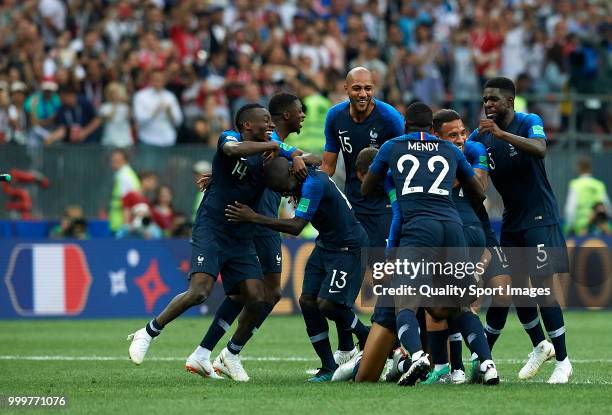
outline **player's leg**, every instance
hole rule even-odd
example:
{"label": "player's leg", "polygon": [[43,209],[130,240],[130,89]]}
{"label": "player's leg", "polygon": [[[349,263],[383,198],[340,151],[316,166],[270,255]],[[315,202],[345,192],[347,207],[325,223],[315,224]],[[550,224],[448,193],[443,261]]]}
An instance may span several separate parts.
{"label": "player's leg", "polygon": [[281,239],[278,234],[273,237],[260,237],[255,242],[258,257],[260,260],[264,276],[263,282],[264,286],[264,304],[256,325],[255,331],[259,330],[263,323],[271,313],[274,307],[280,300],[282,295],[281,290],[282,256]]}
{"label": "player's leg", "polygon": [[358,367],[356,371],[355,382],[376,382],[381,378],[381,374],[383,370],[388,356],[396,344],[397,340],[395,331],[382,326],[376,323],[373,323]]}
{"label": "player's leg", "polygon": [[212,322],[202,340],[199,346],[194,353],[198,355],[198,360],[202,361],[206,363],[210,363],[210,356],[212,351],[231,326],[242,310],[243,308],[243,299],[238,295],[226,296],[224,300],[218,308]]}
{"label": "player's leg", "polygon": [[423,383],[426,384],[440,383],[441,379],[450,373],[447,344],[449,331],[446,321],[434,319],[428,312],[426,315],[426,322],[429,346],[431,356],[431,360],[434,365],[433,369],[429,374],[427,378]]}
{"label": "player's leg", "polygon": [[486,313],[486,317],[485,332],[489,346],[492,351],[495,344],[505,326],[510,307],[512,303],[512,298],[509,289],[513,283],[510,275],[504,274],[505,275],[498,274],[487,281],[486,286],[497,290]]}
{"label": "player's leg", "polygon": [[324,266],[322,249],[316,245],[306,264],[302,289],[299,301],[300,308],[304,319],[307,334],[314,349],[321,362],[321,368],[318,374],[309,380],[316,381],[319,377],[319,373],[323,377],[332,377],[327,373],[333,373],[337,366],[335,362],[329,339],[329,327],[326,319],[318,308],[317,297],[322,283],[326,276],[326,271]]}
{"label": "player's leg", "polygon": [[224,349],[220,353],[213,363],[214,369],[218,372],[222,372],[234,380],[239,381],[248,381],[249,377],[242,365],[239,356],[240,353],[252,335],[263,307],[264,299],[264,289],[261,277],[257,278],[252,278],[241,281],[237,284],[244,302],[244,306],[243,311],[240,316],[236,330]]}
{"label": "player's leg", "polygon": [[537,246],[536,260],[538,264],[533,271],[531,282],[535,288],[543,288],[547,294],[538,296],[537,300],[542,320],[553,345],[556,358],[556,366],[548,382],[553,383],[567,383],[572,373],[572,367],[567,354],[565,339],[565,328],[562,310],[555,296],[553,283],[556,271],[566,273],[568,269],[567,250],[559,225],[529,229],[526,234],[526,238],[530,246]]}
{"label": "player's leg", "polygon": [[[519,372],[518,377],[521,379],[527,379],[535,376],[543,363],[554,356],[554,347],[546,339],[541,324],[536,301],[532,298],[527,296],[514,296],[513,301],[519,321],[530,338],[533,348],[526,363]],[[513,287],[529,287],[529,279],[528,274],[530,269],[529,262],[529,255],[524,233],[522,232],[501,232],[500,242],[507,256],[510,265]]]}
{"label": "player's leg", "polygon": [[365,345],[369,330],[359,319],[352,309],[362,284],[366,265],[362,260],[361,249],[356,249],[349,251],[324,251],[324,268],[327,272],[326,278],[322,282],[319,293],[319,308],[326,318],[335,322],[338,330],[355,334],[362,349]]}
{"label": "player's leg", "polygon": [[[255,247],[264,275],[264,279],[265,297],[262,312],[254,331],[258,330],[272,310],[274,306],[280,299],[280,281],[282,268],[281,253],[281,242],[280,237],[261,237],[254,240]],[[212,351],[231,326],[242,310],[244,301],[240,295],[231,295],[226,297],[217,310],[212,323],[209,327],[200,345],[202,349],[198,349],[199,355],[209,360]]]}
{"label": "player's leg", "polygon": [[133,363],[141,364],[145,357],[152,340],[161,334],[164,327],[191,307],[201,304],[207,299],[214,285],[219,269],[219,253],[218,242],[214,235],[210,233],[200,239],[196,234],[192,245],[191,266],[189,285],[186,291],[175,296],[159,315],[148,323],[145,327],[129,335],[128,339],[131,343],[129,349],[129,356]]}
{"label": "player's leg", "polygon": [[262,280],[263,276],[260,264],[257,257],[253,241],[249,239],[245,240],[237,239],[226,236],[223,248],[224,253],[221,271],[223,278],[223,285],[226,295],[239,294],[243,301],[244,306],[236,330],[227,345],[220,353],[212,364],[217,373],[224,373],[234,380],[247,382],[249,378],[240,361],[239,354],[250,338],[262,309],[264,300],[264,289]]}

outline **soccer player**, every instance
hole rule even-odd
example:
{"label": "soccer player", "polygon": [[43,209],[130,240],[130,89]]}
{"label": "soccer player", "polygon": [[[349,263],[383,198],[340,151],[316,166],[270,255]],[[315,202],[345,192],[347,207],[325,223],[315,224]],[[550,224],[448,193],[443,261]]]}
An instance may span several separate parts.
{"label": "soccer player", "polygon": [[[356,217],[366,230],[371,247],[385,247],[391,220],[391,212],[389,200],[381,194],[378,198],[367,199],[362,196],[355,166],[356,157],[363,148],[370,147],[379,148],[385,141],[404,134],[404,121],[402,115],[390,105],[374,98],[374,83],[372,74],[367,68],[355,67],[348,72],[344,87],[349,99],[332,107],[328,112],[325,124],[325,145],[321,169],[331,176],[335,173],[339,151],[343,156],[346,176],[344,191],[355,212]],[[345,333],[338,333],[339,347],[338,364],[348,360],[358,351],[353,350],[353,339]],[[377,258],[370,258],[371,262]],[[363,349],[363,343],[359,347]]]}
{"label": "soccer player", "polygon": [[[255,249],[264,275],[264,300],[263,309],[254,330],[258,330],[281,297],[281,289],[280,284],[282,268],[281,238],[278,232],[262,226],[256,226],[254,236]],[[320,158],[305,154],[300,150],[283,143],[285,138],[292,133],[299,133],[305,117],[301,102],[297,96],[286,93],[280,93],[273,96],[270,100],[268,108],[276,128],[271,137],[281,147],[292,156],[294,169],[301,170],[305,167],[304,162],[311,164],[320,164]],[[211,352],[244,308],[240,296],[231,295],[226,297],[217,310],[213,321],[199,346],[188,359],[186,366],[187,370],[193,373],[209,373],[211,365],[210,360]],[[257,211],[266,216],[277,217],[281,198],[280,194],[267,188],[263,192]],[[219,366],[219,361],[214,361],[212,368]],[[206,371],[198,370],[198,367],[205,367]]]}
{"label": "soccer player", "polygon": [[268,227],[274,230],[297,236],[310,221],[319,234],[305,268],[305,276],[299,302],[305,322],[307,332],[314,349],[321,360],[321,369],[308,381],[315,382],[330,381],[336,365],[328,337],[328,324],[326,318],[335,322],[338,331],[356,334],[361,344],[365,344],[368,331],[353,312],[352,307],[360,289],[366,264],[362,259],[361,249],[368,246],[367,234],[354,215],[351,205],[345,196],[327,174],[319,170],[311,170],[303,182],[296,176],[286,160],[278,158],[272,161],[266,167],[266,186],[275,191],[300,198],[294,217],[289,219],[272,218],[256,213],[247,206],[237,203],[227,207],[227,215],[230,220],[251,222]]}
{"label": "soccer player", "polygon": [[527,379],[535,376],[543,362],[556,355],[556,365],[548,383],[567,383],[572,373],[572,367],[567,355],[565,340],[565,329],[562,311],[552,291],[554,274],[568,271],[566,244],[561,231],[557,203],[546,175],[543,158],[545,157],[547,144],[542,120],[538,115],[514,111],[515,85],[509,78],[497,77],[486,82],[483,92],[483,103],[486,119],[481,120],[478,128],[471,134],[469,139],[484,144],[489,154],[490,174],[493,184],[503,199],[504,209],[500,242],[503,247],[528,247],[529,257],[521,259],[517,250],[507,251],[514,287],[526,287],[530,276],[532,286],[552,289],[550,295],[537,298],[541,316],[552,343],[546,341],[540,322],[537,306],[524,303],[526,298],[514,298],[518,317],[530,337],[534,348],[525,365],[519,372],[519,379]]}
{"label": "soccer player", "polygon": [[[490,259],[484,276],[488,286],[501,288],[503,293],[511,283],[510,276],[503,270],[508,267],[494,232],[491,227],[486,211],[483,206],[477,215],[470,203],[465,197],[460,186],[455,186],[452,193],[454,202],[463,224],[464,237],[469,248],[470,259],[473,263],[479,261],[483,253],[483,247],[487,247],[489,251],[488,255]],[[465,379],[465,372],[461,356],[461,347],[462,335],[457,327],[451,325],[447,328],[438,326],[438,331],[428,329],[428,336],[435,366],[425,383],[433,383],[444,382],[448,380],[452,383],[463,383]],[[472,141],[467,141],[467,131],[460,116],[456,111],[449,109],[442,109],[433,115],[433,130],[435,135],[441,139],[449,141],[456,145],[463,153],[474,170],[475,174],[485,191],[488,184],[488,159],[486,150],[482,144]],[[487,313],[487,322],[490,321],[493,307],[502,307],[506,310],[512,301],[508,293],[494,296],[492,303]],[[450,360],[452,372],[448,372],[447,337],[450,338]],[[488,324],[484,327],[491,350],[493,345],[489,336],[491,328]],[[477,376],[477,366],[473,364],[472,380]],[[505,323],[505,316],[499,331]],[[433,325],[440,324],[432,321]]]}
{"label": "soccer player", "polygon": [[[362,193],[366,196],[376,193],[390,168],[402,211],[402,226],[400,248],[411,248],[399,253],[402,258],[412,262],[439,260],[439,250],[430,248],[439,247],[453,247],[458,250],[465,245],[461,221],[453,203],[451,194],[454,181],[458,179],[466,195],[476,207],[484,201],[484,192],[471,167],[460,150],[449,142],[440,140],[430,134],[433,116],[430,108],[422,103],[414,103],[406,111],[406,134],[383,144],[362,184]],[[401,344],[410,354],[411,361],[405,360],[399,363],[398,368],[403,374],[398,384],[411,386],[426,378],[430,367],[428,356],[424,353],[419,334],[416,310],[421,304],[421,294],[411,296],[395,297],[396,311],[396,326]],[[480,320],[465,306],[459,310],[453,310],[452,316],[481,362],[480,369],[484,382],[488,384],[497,384],[499,380]],[[424,275],[416,275],[416,282],[422,284]]]}
{"label": "soccer player", "polygon": [[[357,382],[377,382],[381,377],[385,364],[390,353],[398,343],[395,325],[395,309],[391,307],[382,307],[377,305],[371,318],[372,325],[369,332],[366,343],[361,352],[348,361],[340,365],[332,377],[332,381],[345,381],[353,378]],[[402,215],[401,208],[397,200],[396,191],[391,172],[387,172],[384,182],[384,189],[391,203],[392,211],[392,220],[387,241],[387,248],[390,253],[393,248],[398,246],[402,222]],[[358,179],[362,182],[379,149],[368,147],[360,151],[356,159],[355,168]],[[392,354],[396,360],[405,355],[400,347]]]}
{"label": "soccer player", "polygon": [[[249,104],[242,107],[236,115],[236,124],[241,137],[237,137],[226,131],[220,136],[213,162],[213,178],[200,206],[193,230],[191,266],[188,290],[174,297],[162,312],[145,326],[128,337],[132,341],[129,350],[131,360],[136,364],[142,363],[152,340],[160,334],[165,326],[191,307],[203,303],[209,295],[219,272],[223,274],[223,284],[226,294],[240,294],[244,300],[245,311],[233,336],[220,355],[221,370],[235,380],[247,382],[249,378],[240,361],[239,354],[257,324],[265,300],[261,266],[258,260],[253,243],[254,225],[230,223],[225,217],[224,211],[227,204],[239,201],[251,206],[257,206],[264,188],[263,175],[264,152],[268,157],[279,151],[286,156],[277,142],[269,139],[275,126],[267,109],[258,104]],[[218,377],[209,368],[197,367],[204,376]]]}

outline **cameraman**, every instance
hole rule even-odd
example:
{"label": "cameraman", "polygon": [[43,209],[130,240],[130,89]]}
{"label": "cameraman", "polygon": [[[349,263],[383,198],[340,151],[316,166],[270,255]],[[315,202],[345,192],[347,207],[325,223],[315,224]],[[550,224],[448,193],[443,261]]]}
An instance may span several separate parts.
{"label": "cameraman", "polygon": [[163,234],[160,228],[153,220],[149,206],[145,203],[138,203],[131,209],[131,220],[126,224],[122,225],[117,234],[118,239],[128,238],[145,239],[162,239]]}
{"label": "cameraman", "polygon": [[608,236],[612,235],[610,223],[610,216],[608,212],[604,203],[600,202],[593,205],[593,206],[588,228],[588,234],[592,236]]}

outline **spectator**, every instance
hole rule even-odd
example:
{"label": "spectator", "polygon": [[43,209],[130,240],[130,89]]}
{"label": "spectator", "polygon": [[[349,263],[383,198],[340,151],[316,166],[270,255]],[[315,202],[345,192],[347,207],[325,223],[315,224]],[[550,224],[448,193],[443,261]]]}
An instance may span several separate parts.
{"label": "spectator", "polygon": [[608,236],[612,235],[610,220],[610,211],[604,203],[599,202],[593,206],[591,214],[588,225],[588,234],[592,236]]}
{"label": "spectator", "polygon": [[59,110],[57,116],[57,121],[58,127],[45,139],[45,144],[51,144],[57,141],[63,141],[72,143],[99,142],[99,128],[102,124],[102,120],[96,116],[95,109],[86,97],[79,95],[76,89],[71,84],[63,85],[60,91],[60,97],[62,105]]}
{"label": "spectator", "polygon": [[104,121],[103,127],[102,144],[115,147],[128,147],[133,145],[133,141],[130,122],[130,108],[127,102],[127,93],[125,87],[117,82],[111,82],[106,88],[105,94],[106,96],[106,102],[101,106],[99,114]]}
{"label": "spectator", "polygon": [[577,167],[578,177],[569,182],[569,186],[565,209],[566,230],[568,234],[573,235],[582,236],[586,234],[594,219],[601,218],[601,214],[598,210],[594,218],[593,214],[593,208],[598,204],[603,204],[605,210],[609,215],[610,209],[610,203],[605,184],[601,181],[592,177],[592,168],[590,159],[584,158],[578,161]]}
{"label": "spectator", "polygon": [[8,90],[8,84],[4,81],[0,81],[0,143],[3,143],[9,141],[11,133],[11,127],[9,114],[10,102]]}
{"label": "spectator", "polygon": [[151,240],[152,239],[162,239],[163,235],[162,231],[152,218],[150,207],[145,203],[141,203],[134,206],[131,211],[131,220],[121,226],[116,235],[117,239],[122,239],[131,238]]}
{"label": "spectator", "polygon": [[212,171],[212,165],[207,161],[201,160],[193,164],[194,183],[196,183],[197,191],[195,196],[194,201],[192,212],[192,221],[195,221],[197,211],[204,196],[204,192],[199,189],[198,179],[203,175],[209,175]]}
{"label": "spectator", "polygon": [[171,188],[165,185],[163,185],[158,188],[156,196],[152,204],[152,216],[158,226],[165,232],[169,232],[173,224],[174,210],[172,203],[173,195]]}
{"label": "spectator", "polygon": [[157,174],[151,171],[144,171],[139,174],[140,188],[132,190],[123,196],[121,200],[123,209],[123,215],[124,223],[128,223],[130,219],[132,208],[140,203],[144,203],[152,207],[152,202],[156,196],[158,191],[159,181]]}
{"label": "spectator", "polygon": [[112,232],[117,232],[124,222],[122,199],[125,195],[132,191],[140,190],[141,186],[140,181],[137,175],[129,164],[128,159],[128,155],[126,151],[122,149],[114,149],[111,155],[111,167],[114,172],[114,181],[111,198],[109,216],[109,225]]}
{"label": "spectator", "polygon": [[137,92],[134,97],[134,114],[137,126],[138,138],[142,143],[155,146],[171,146],[175,144],[177,136],[176,129],[182,122],[182,113],[176,97],[169,91],[165,89],[165,73],[161,70],[157,70],[152,73],[151,78],[150,86],[143,89]]}
{"label": "spectator", "polygon": [[51,78],[45,78],[40,85],[41,91],[33,94],[25,102],[25,109],[30,118],[29,124],[33,127],[30,132],[30,142],[33,144],[38,144],[46,142],[55,127],[57,114],[62,104],[60,99],[57,94],[58,86],[56,82]]}
{"label": "spectator", "polygon": [[71,205],[66,207],[64,214],[61,219],[59,224],[52,229],[49,236],[54,239],[75,239],[84,240],[89,238],[87,227],[87,222],[81,206],[75,205]]}
{"label": "spectator", "polygon": [[28,125],[28,118],[25,109],[25,101],[27,89],[26,84],[20,81],[16,81],[11,84],[10,93],[11,91],[11,103],[9,110],[10,134],[7,141],[19,144],[25,144]]}

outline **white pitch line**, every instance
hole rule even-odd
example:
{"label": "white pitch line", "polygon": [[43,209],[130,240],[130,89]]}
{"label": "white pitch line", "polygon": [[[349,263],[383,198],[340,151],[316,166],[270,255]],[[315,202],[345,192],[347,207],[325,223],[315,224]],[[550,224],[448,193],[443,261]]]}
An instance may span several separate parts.
{"label": "white pitch line", "polygon": [[[129,360],[128,356],[99,356],[95,355],[89,356],[44,355],[0,355],[0,360],[19,361],[125,361]],[[247,356],[243,356],[241,360],[248,361],[277,362],[314,362],[319,360],[316,358],[293,356],[286,357],[270,356],[263,357]],[[603,363],[605,364],[612,363],[612,359],[603,358],[601,359],[571,359],[572,363],[582,364],[597,363]],[[148,357],[146,361],[184,361],[186,357]],[[495,363],[500,363],[515,364],[524,363],[526,359],[520,359],[515,358],[511,359],[495,359]]]}

